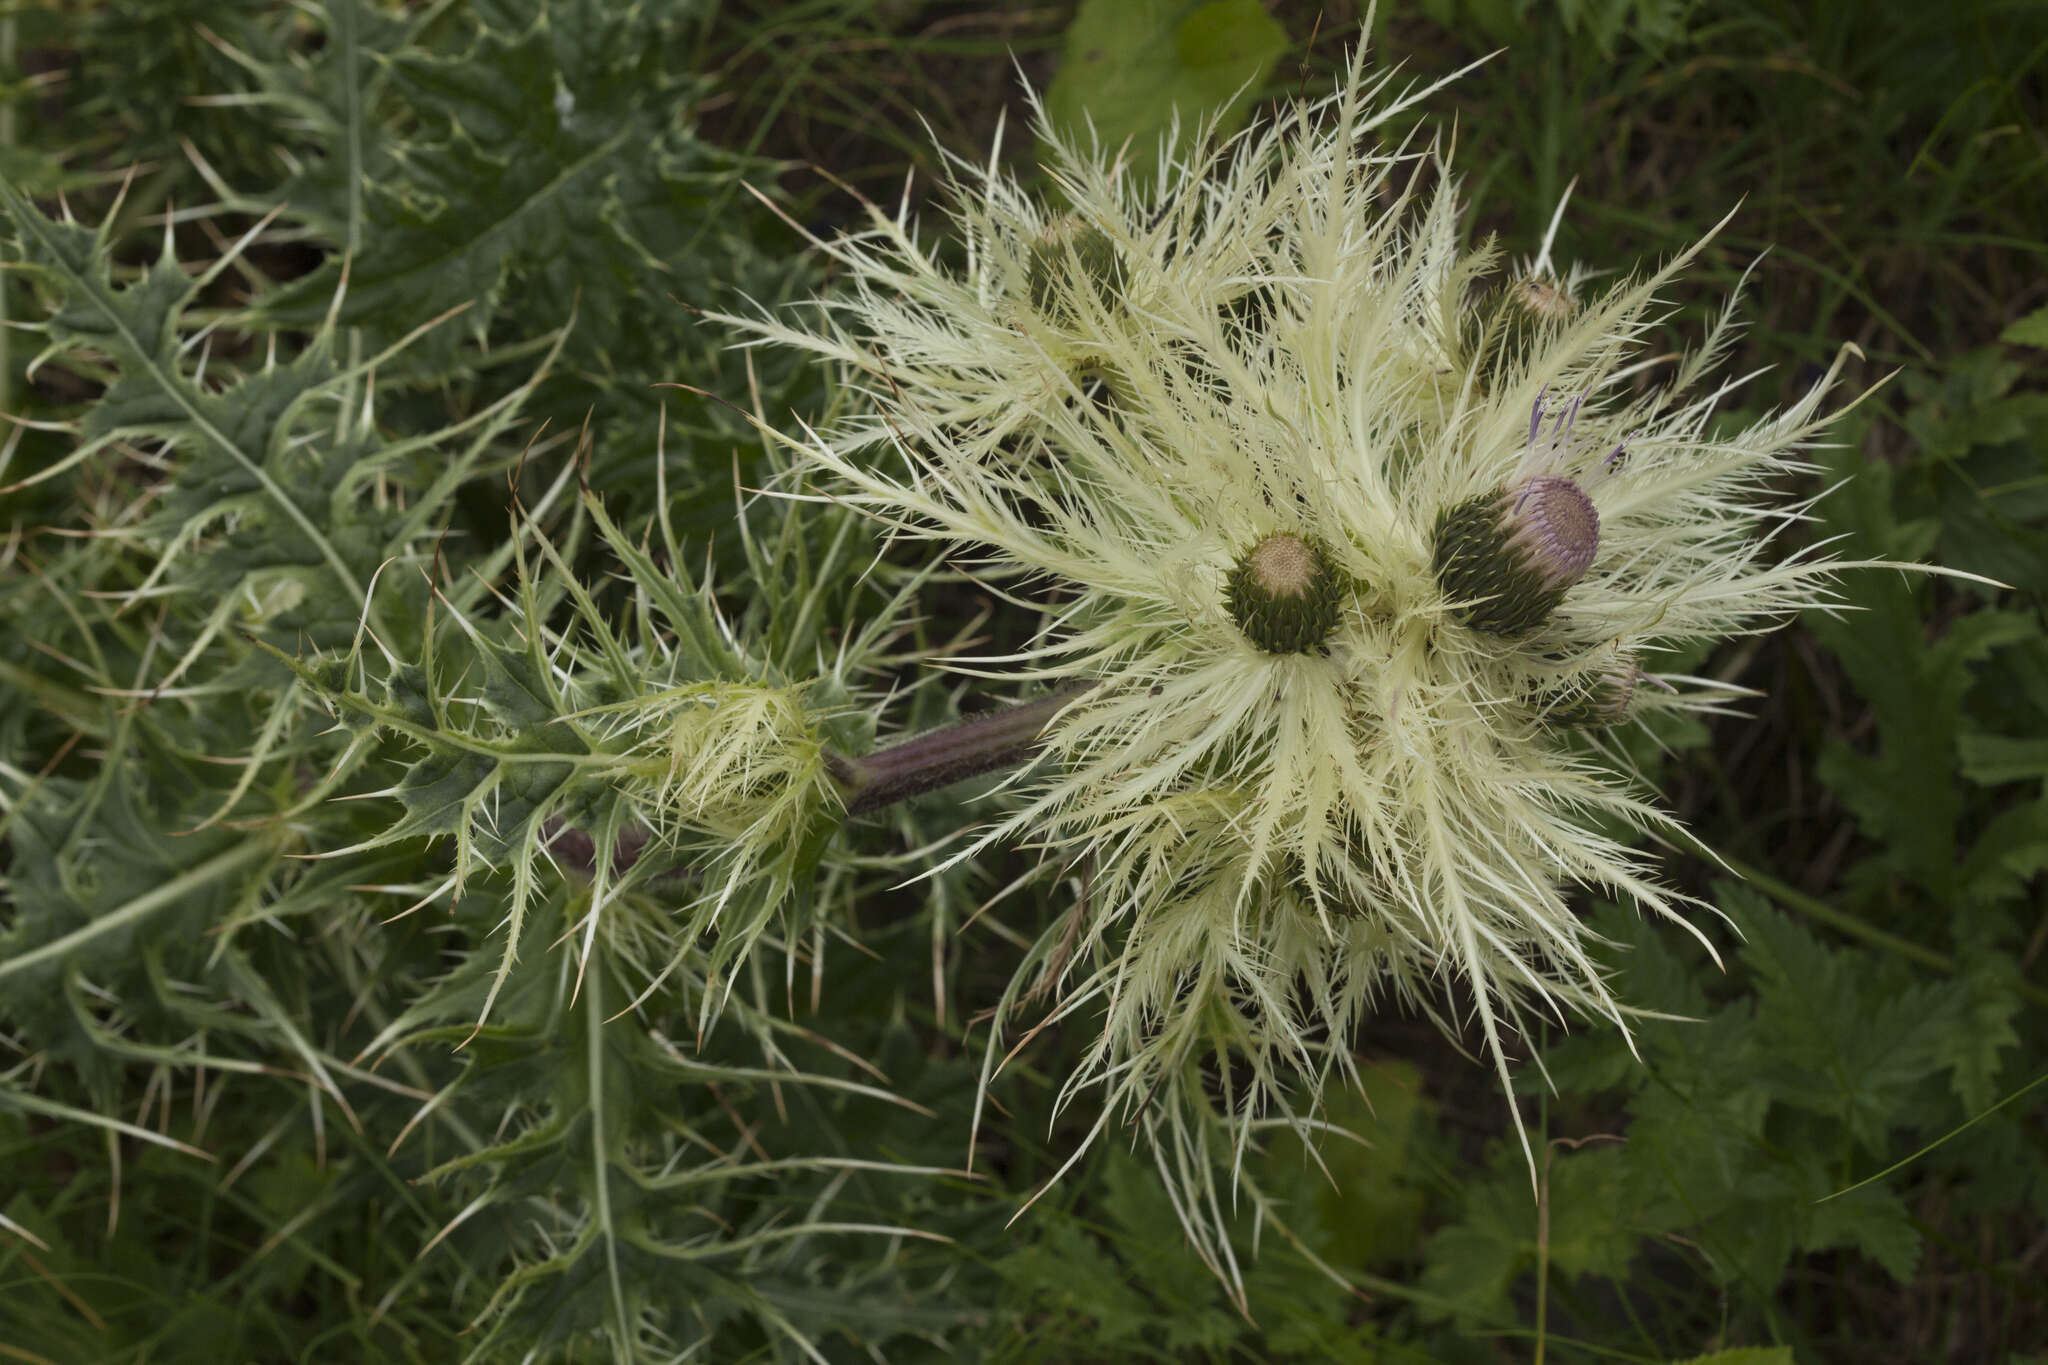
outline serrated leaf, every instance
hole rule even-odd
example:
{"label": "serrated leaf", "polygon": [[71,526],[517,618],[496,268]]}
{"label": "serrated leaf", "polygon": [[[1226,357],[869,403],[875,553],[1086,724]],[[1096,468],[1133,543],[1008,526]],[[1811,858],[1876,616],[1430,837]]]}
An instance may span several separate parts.
{"label": "serrated leaf", "polygon": [[1665,1230],[1659,1209],[1628,1198],[1630,1157],[1622,1147],[1604,1144],[1549,1154],[1543,1194],[1548,1204],[1547,1227],[1542,1223],[1519,1151],[1504,1151],[1491,1174],[1467,1187],[1461,1220],[1437,1232],[1428,1243],[1422,1287],[1442,1303],[1424,1305],[1424,1317],[1441,1318],[1454,1306],[1456,1316],[1482,1319],[1511,1313],[1510,1294],[1518,1280],[1547,1258],[1552,1274],[1625,1280],[1643,1237]]}
{"label": "serrated leaf", "polygon": [[1908,374],[1903,387],[1908,401],[1902,422],[1916,443],[1916,459],[1899,471],[1898,494],[1901,504],[1939,516],[1941,557],[1956,567],[2036,592],[2048,589],[2048,483],[2044,478],[2044,452],[2048,452],[2048,393],[2022,385],[2027,368],[1996,346],[1948,359],[1939,375]]}
{"label": "serrated leaf", "polygon": [[1949,1056],[1952,1063],[1952,1088],[1964,1109],[1973,1114],[1982,1112],[1996,1101],[2005,1050],[2022,1042],[2012,1023],[2023,1011],[2020,967],[2008,953],[1978,949],[1963,953],[1953,989],[1958,997],[1959,1024]]}
{"label": "serrated leaf", "polygon": [[1132,1350],[1149,1341],[1175,1358],[1226,1347],[1242,1333],[1246,1324],[1225,1303],[1220,1285],[1182,1245],[1176,1215],[1152,1171],[1126,1153],[1106,1154],[1100,1163],[1104,1211],[1111,1221],[1099,1239],[1070,1217],[1053,1218],[1037,1240],[997,1264],[1032,1313],[1054,1313],[1070,1323],[1080,1341],[1122,1344]]}
{"label": "serrated leaf", "polygon": [[1919,1259],[1922,1239],[1911,1215],[1897,1195],[1880,1184],[1872,1184],[1816,1206],[1806,1244],[1810,1250],[1850,1246],[1877,1261],[1897,1283],[1905,1284],[1911,1281]]}
{"label": "serrated leaf", "polygon": [[1962,775],[1982,785],[1991,786],[2012,782],[2048,779],[2048,739],[2033,737],[2012,737],[1967,732],[1958,737],[1958,754]]}
{"label": "serrated leaf", "polygon": [[1962,865],[1957,882],[1959,892],[1972,904],[1992,906],[2020,896],[2039,872],[2048,866],[2048,801],[2036,800],[2001,811],[1983,827]]}
{"label": "serrated leaf", "polygon": [[[1922,626],[1921,585],[1906,585],[1890,573],[1865,571],[1846,579],[1843,593],[1858,610],[1845,614],[1807,613],[1809,628],[1838,655],[1857,687],[1876,709],[1876,752],[1865,754],[1831,738],[1822,752],[1819,774],[1899,867],[1938,899],[1952,895],[1956,869],[1955,846],[1963,800],[1952,778],[1958,772],[1962,698],[1972,682],[1969,665],[2003,646],[2028,639],[2037,629],[2029,614],[1985,609],[1962,616],[1940,639],[1928,644]],[[1902,525],[1893,517],[1887,480],[1879,469],[1862,469],[1848,487],[1827,502],[1833,527],[1850,533],[1867,552],[1910,555],[1932,529],[1930,524]],[[1919,798],[1908,805],[1893,800],[1893,792],[1915,790]]]}
{"label": "serrated leaf", "polygon": [[1742,955],[1760,974],[1759,1011],[1769,1013],[1780,1041],[1766,1066],[1780,1103],[1831,1115],[1869,1152],[1883,1152],[1889,1129],[1910,1111],[1915,1084],[1950,1068],[1957,1036],[1953,987],[1948,983],[1903,984],[1875,979],[1856,952],[1828,949],[1803,925],[1762,905],[1751,893],[1729,890],[1722,902],[1738,915],[1746,936]]}
{"label": "serrated leaf", "polygon": [[1908,373],[1903,389],[1908,402],[1903,424],[1916,443],[1921,458],[1950,464],[1963,459],[1976,449],[2000,447],[2022,439],[2043,420],[2048,395],[2034,390],[2014,391],[2028,369],[2023,362],[1992,346],[1950,358],[1939,374]]}

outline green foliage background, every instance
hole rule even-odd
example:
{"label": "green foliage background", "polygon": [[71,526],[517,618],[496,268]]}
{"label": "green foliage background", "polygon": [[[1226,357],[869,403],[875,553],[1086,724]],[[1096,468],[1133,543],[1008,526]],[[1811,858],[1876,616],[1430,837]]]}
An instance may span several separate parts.
{"label": "green foliage background", "polygon": [[[696,312],[830,289],[791,223],[827,231],[935,162],[926,134],[973,155],[1020,103],[1011,54],[1061,117],[1151,139],[1174,99],[1236,109],[1322,82],[1361,31],[1353,8],[1225,1],[1039,8],[836,0],[779,4],[114,0],[5,10],[0,501],[0,1360],[721,1360],[2024,1361],[2044,1358],[2048,1076],[2048,383],[2048,22],[2037,5],[1455,0],[1381,5],[1373,41],[1420,78],[1508,45],[1440,101],[1481,226],[1527,252],[1575,176],[1560,258],[1618,267],[1672,253],[1745,195],[1675,319],[1696,322],[1761,251],[1739,410],[1778,402],[1848,338],[1893,381],[1843,425],[1814,537],[1990,575],[2010,591],[1867,571],[1844,580],[1851,607],[1685,666],[1765,693],[1746,715],[1631,740],[1707,848],[1670,850],[1669,875],[1722,906],[1723,973],[1693,944],[1587,904],[1620,944],[1621,994],[1647,1010],[1638,1057],[1601,1029],[1531,1039],[1523,1108],[1550,1142],[1534,1195],[1487,1074],[1417,1021],[1392,1015],[1356,1042],[1371,1082],[1330,1116],[1365,1141],[1253,1154],[1271,1211],[1243,1210],[1243,1311],[1188,1252],[1149,1167],[1112,1142],[1012,1222],[1087,1126],[1051,1102],[1082,1032],[1052,1029],[1011,1065],[967,1171],[981,1013],[998,999],[1019,951],[1078,891],[1042,880],[975,913],[1029,867],[1014,854],[903,887],[921,849],[974,818],[971,788],[788,841],[743,906],[757,950],[674,928],[703,868],[687,860],[585,876],[549,853],[554,822],[616,835],[649,806],[592,716],[658,657],[680,684],[793,681],[831,659],[845,749],[876,741],[869,696],[896,684],[888,732],[922,729],[977,705],[904,663],[990,603],[892,569],[864,526],[826,506],[734,500],[775,472],[744,416],[829,413],[827,377],[770,352],[732,352]],[[1019,636],[1031,621],[1002,607],[976,629]],[[577,951],[600,906],[617,927]]]}

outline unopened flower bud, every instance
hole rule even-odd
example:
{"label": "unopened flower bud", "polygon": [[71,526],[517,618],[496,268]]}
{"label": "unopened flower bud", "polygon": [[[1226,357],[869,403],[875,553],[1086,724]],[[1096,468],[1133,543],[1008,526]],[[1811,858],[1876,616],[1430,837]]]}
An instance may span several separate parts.
{"label": "unopened flower bud", "polygon": [[1073,309],[1073,290],[1088,290],[1108,302],[1121,297],[1129,274],[1115,242],[1101,229],[1070,213],[1047,224],[1030,246],[1026,266],[1026,286],[1031,305],[1039,314],[1054,322],[1069,322]]}
{"label": "unopened flower bud", "polygon": [[1264,537],[1240,558],[1227,577],[1225,599],[1229,614],[1251,642],[1266,653],[1303,654],[1320,650],[1337,624],[1342,596],[1341,576],[1318,543],[1286,532]]}
{"label": "unopened flower bud", "polygon": [[1439,585],[1466,624],[1478,631],[1505,637],[1520,636],[1540,626],[1590,567],[1599,544],[1599,514],[1584,490],[1571,478],[1543,474],[1496,493],[1476,496],[1441,512],[1434,535],[1433,568]]}
{"label": "unopened flower bud", "polygon": [[1482,381],[1491,387],[1506,383],[1540,347],[1548,335],[1572,321],[1580,306],[1563,282],[1539,275],[1523,275],[1496,290],[1484,312],[1484,328],[1474,360]]}
{"label": "unopened flower bud", "polygon": [[1602,667],[1550,689],[1536,698],[1535,707],[1543,722],[1558,729],[1585,729],[1610,727],[1626,721],[1644,674],[1631,656],[1620,653]]}

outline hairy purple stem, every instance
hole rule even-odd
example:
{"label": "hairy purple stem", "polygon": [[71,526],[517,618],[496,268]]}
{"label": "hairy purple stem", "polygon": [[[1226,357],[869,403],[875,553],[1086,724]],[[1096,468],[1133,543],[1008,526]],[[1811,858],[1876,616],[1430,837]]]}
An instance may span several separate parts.
{"label": "hairy purple stem", "polygon": [[[975,777],[1028,761],[1037,754],[1044,729],[1067,704],[1094,686],[1090,684],[1076,685],[1035,701],[1004,708],[922,734],[854,760],[826,751],[826,768],[843,789],[848,816],[862,814]],[[561,861],[587,874],[596,867],[597,853],[594,837],[554,817],[544,826],[548,846]],[[622,831],[610,854],[613,874],[621,874],[638,861],[650,840],[647,830],[635,828]]]}
{"label": "hairy purple stem", "polygon": [[941,728],[853,760],[828,756],[829,769],[845,790],[848,815],[861,814],[983,774],[1025,762],[1037,754],[1042,733],[1059,711],[1093,684],[1083,684],[1032,702],[1020,704]]}

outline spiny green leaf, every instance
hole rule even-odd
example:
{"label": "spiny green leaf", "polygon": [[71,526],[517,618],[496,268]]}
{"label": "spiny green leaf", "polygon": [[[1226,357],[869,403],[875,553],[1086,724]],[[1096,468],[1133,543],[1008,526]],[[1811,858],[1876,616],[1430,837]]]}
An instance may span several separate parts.
{"label": "spiny green leaf", "polygon": [[48,356],[89,348],[111,357],[118,376],[82,423],[80,444],[66,464],[88,458],[115,440],[154,436],[214,464],[202,464],[198,479],[220,484],[221,470],[232,469],[236,478],[213,495],[243,496],[257,503],[308,545],[354,604],[365,604],[365,567],[350,562],[334,544],[318,517],[289,494],[275,467],[274,419],[294,397],[304,395],[309,385],[263,383],[262,400],[244,406],[205,391],[184,369],[177,320],[199,287],[166,251],[132,286],[116,287],[111,279],[105,235],[50,220],[12,187],[0,183],[0,196],[15,229],[18,260],[61,292],[61,305],[43,326],[52,338]]}
{"label": "spiny green leaf", "polygon": [[[581,306],[594,321],[572,346],[576,363],[603,370],[644,363],[688,322],[669,298],[704,298],[726,237],[712,229],[711,204],[731,193],[738,162],[691,137],[684,118],[701,89],[687,58],[695,24],[687,6],[655,8],[609,0],[551,0],[542,6],[476,8],[460,22],[440,24],[431,42],[396,43],[396,32],[365,33],[360,53],[335,45],[321,55],[317,89],[331,90],[324,125],[328,154],[290,190],[291,206],[352,247],[341,321],[386,339],[458,305],[471,305],[461,327],[471,336],[486,336],[503,309],[557,326]],[[344,261],[337,259],[266,302],[272,317],[302,325],[318,315],[337,286]],[[417,372],[436,373],[454,362],[453,333],[408,361]],[[344,76],[358,69],[378,76],[352,103]]]}

